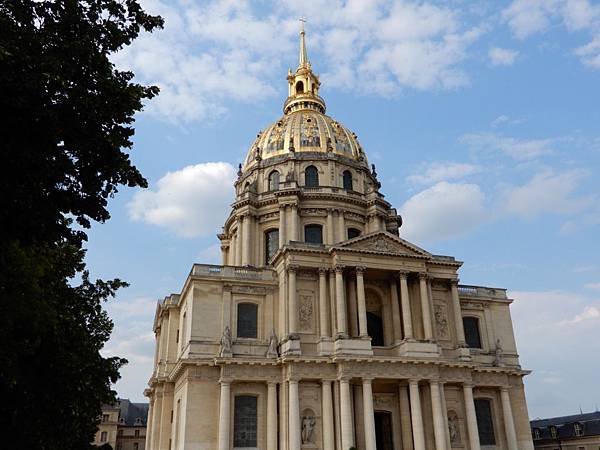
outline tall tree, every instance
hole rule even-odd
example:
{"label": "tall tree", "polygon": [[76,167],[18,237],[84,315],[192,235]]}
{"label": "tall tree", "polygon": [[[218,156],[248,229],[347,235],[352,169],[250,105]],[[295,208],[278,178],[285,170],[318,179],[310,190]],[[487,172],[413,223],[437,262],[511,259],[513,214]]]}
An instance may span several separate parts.
{"label": "tall tree", "polygon": [[126,284],[119,280],[91,281],[84,265],[86,230],[93,221],[103,222],[110,218],[106,203],[121,185],[146,187],[146,181],[130,160],[127,152],[132,148],[134,114],[142,109],[142,102],[158,94],[158,88],[135,83],[131,72],[116,70],[110,59],[111,54],[130,44],[142,30],[149,31],[162,27],[162,18],[147,14],[136,0],[1,0],[0,8],[0,142],[2,165],[0,180],[0,428],[3,432],[3,447],[10,438],[14,443],[6,448],[49,449],[88,449],[95,433],[102,404],[116,400],[110,385],[119,378],[119,369],[126,361],[120,358],[103,358],[100,353],[112,330],[112,324],[101,303]]}

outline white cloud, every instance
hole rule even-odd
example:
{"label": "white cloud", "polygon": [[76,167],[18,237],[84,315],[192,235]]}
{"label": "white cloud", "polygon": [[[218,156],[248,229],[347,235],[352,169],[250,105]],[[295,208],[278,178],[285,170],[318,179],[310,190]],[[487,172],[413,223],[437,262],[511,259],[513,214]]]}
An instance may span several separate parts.
{"label": "white cloud", "polygon": [[580,47],[575,51],[576,55],[581,57],[583,63],[588,66],[595,69],[600,69],[600,35],[597,35],[592,41],[585,45]]}
{"label": "white cloud", "polygon": [[229,209],[229,204],[233,198],[234,194],[232,186],[236,176],[236,172],[233,166],[224,162],[212,162],[189,166],[174,172],[169,172],[156,183],[156,188],[136,192],[132,200],[128,205],[130,218],[166,228],[181,236],[188,237],[204,236],[217,232],[224,221]]}
{"label": "white cloud", "polygon": [[598,283],[589,283],[585,285],[586,288],[600,291],[600,282]]}
{"label": "white cloud", "polygon": [[573,170],[559,174],[549,171],[537,174],[527,183],[521,186],[511,188],[506,192],[502,201],[504,208],[508,213],[523,217],[531,218],[543,213],[568,214],[580,211],[586,206],[590,204],[591,198],[579,198],[574,195],[585,172]]}
{"label": "white cloud", "polygon": [[507,115],[500,115],[490,123],[492,127],[497,127],[501,125],[507,124],[510,125],[519,124],[524,122],[524,119],[514,118],[511,117]]}
{"label": "white cloud", "polygon": [[405,222],[400,230],[401,237],[419,242],[432,242],[457,237],[469,231],[487,219],[484,209],[485,196],[477,184],[469,184],[449,183],[444,181],[418,193],[405,202],[399,210]]}
{"label": "white cloud", "polygon": [[[249,0],[176,1],[152,0],[144,4],[149,12],[161,14],[165,19],[165,30],[143,35],[114,58],[119,68],[132,69],[140,81],[159,85],[162,93],[147,105],[147,112],[174,122],[213,119],[225,113],[227,101],[253,102],[273,95],[278,90],[284,92],[286,84],[284,64],[293,66],[297,60],[298,22],[292,18],[298,15],[298,3],[290,0],[282,2],[269,1],[259,7]],[[468,56],[469,47],[485,30],[479,25],[467,25],[467,11],[427,2],[405,1],[330,1],[320,0],[302,4],[302,12],[310,18],[307,31],[309,52],[316,71],[320,72],[327,87],[340,87],[364,93],[387,95],[394,94],[405,88],[424,90],[454,88],[468,83],[468,75],[460,65]]]}
{"label": "white cloud", "polygon": [[[600,304],[598,299],[582,296],[572,292],[560,291],[511,291],[508,295],[515,300],[511,307],[513,322],[521,364],[525,368],[534,370],[532,374],[526,378],[526,391],[530,417],[558,415],[578,410],[580,404],[586,404],[589,398],[589,392],[594,391],[596,384],[596,375],[600,368],[600,363],[597,359],[591,360],[586,356],[600,352],[600,342],[597,338],[597,331],[600,317],[596,315]],[[565,323],[565,318],[570,318],[571,323]],[[548,384],[555,385],[552,389],[548,389]]]}
{"label": "white cloud", "polygon": [[429,184],[434,184],[443,181],[461,179],[469,175],[475,174],[481,171],[481,168],[472,164],[452,162],[437,161],[422,166],[417,173],[410,175],[407,179],[410,183],[426,185]]}
{"label": "white cloud", "polygon": [[513,64],[518,56],[519,52],[515,50],[505,49],[497,47],[494,47],[489,49],[488,55],[490,59],[492,65],[497,66],[509,66]]}
{"label": "white cloud", "polygon": [[502,13],[503,20],[507,22],[513,33],[518,39],[523,39],[537,33],[544,32],[554,25],[563,25],[569,31],[588,31],[593,39],[587,44],[576,49],[574,53],[579,56],[583,64],[595,69],[600,69],[600,5],[594,5],[588,0],[514,0]]}
{"label": "white cloud", "polygon": [[535,33],[545,31],[550,25],[551,18],[556,12],[561,0],[514,0],[502,13],[502,17],[509,25],[512,31],[518,39],[523,39]]}
{"label": "white cloud", "polygon": [[567,326],[577,324],[581,322],[599,320],[600,318],[600,308],[592,306],[585,306],[582,312],[576,315],[571,319],[562,320],[560,323],[561,326]]}
{"label": "white cloud", "polygon": [[517,160],[530,160],[552,152],[552,145],[555,139],[520,139],[502,136],[490,133],[475,133],[464,135],[458,140],[479,152],[499,151]]}

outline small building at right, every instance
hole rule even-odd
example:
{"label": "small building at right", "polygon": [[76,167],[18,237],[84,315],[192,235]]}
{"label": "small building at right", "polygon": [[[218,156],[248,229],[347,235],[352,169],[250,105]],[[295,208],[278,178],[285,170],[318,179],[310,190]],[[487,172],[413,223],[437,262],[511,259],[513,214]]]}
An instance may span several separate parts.
{"label": "small building at right", "polygon": [[533,440],[535,449],[544,450],[600,450],[600,411],[545,419],[537,419],[530,422]]}

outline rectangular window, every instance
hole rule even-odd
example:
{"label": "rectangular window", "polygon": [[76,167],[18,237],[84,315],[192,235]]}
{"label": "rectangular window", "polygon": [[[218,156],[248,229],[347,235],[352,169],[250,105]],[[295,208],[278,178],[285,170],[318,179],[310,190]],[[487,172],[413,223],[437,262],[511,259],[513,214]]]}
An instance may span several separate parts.
{"label": "rectangular window", "polygon": [[235,396],[234,411],[234,447],[257,447],[257,397],[251,396]]}
{"label": "rectangular window", "polygon": [[253,303],[239,303],[237,309],[237,337],[248,338],[257,338],[257,332],[258,306]]}
{"label": "rectangular window", "polygon": [[109,421],[109,415],[107,414],[103,414],[102,417],[102,422],[104,423]]}
{"label": "rectangular window", "polygon": [[101,433],[100,440],[102,442],[106,442],[107,440],[107,433],[106,431],[102,431]]}
{"label": "rectangular window", "polygon": [[139,442],[138,444],[137,442],[133,444],[133,450],[139,450]]}
{"label": "rectangular window", "polygon": [[467,345],[471,348],[482,348],[480,335],[479,328],[479,319],[475,317],[463,317],[463,323],[465,338]]}
{"label": "rectangular window", "polygon": [[140,433],[140,430],[136,429],[134,435],[135,433],[135,437],[139,437]]}
{"label": "rectangular window", "polygon": [[496,445],[493,423],[491,405],[491,401],[488,399],[476,399],[474,400],[480,443],[482,445]]}

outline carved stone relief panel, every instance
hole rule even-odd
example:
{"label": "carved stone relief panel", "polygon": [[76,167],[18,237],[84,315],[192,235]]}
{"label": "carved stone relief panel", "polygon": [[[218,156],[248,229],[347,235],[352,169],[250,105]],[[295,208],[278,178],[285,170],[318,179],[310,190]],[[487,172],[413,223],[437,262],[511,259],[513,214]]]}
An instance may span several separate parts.
{"label": "carved stone relief panel", "polygon": [[314,325],[316,321],[314,310],[315,296],[314,291],[304,290],[300,290],[298,293],[298,316],[299,328],[301,332],[309,333],[314,332]]}
{"label": "carved stone relief panel", "polygon": [[448,326],[447,304],[439,302],[434,302],[434,314],[436,330],[436,335],[439,340],[448,340],[451,338]]}
{"label": "carved stone relief panel", "polygon": [[397,402],[397,398],[395,394],[389,393],[374,393],[373,396],[374,408],[381,410],[393,410]]}

